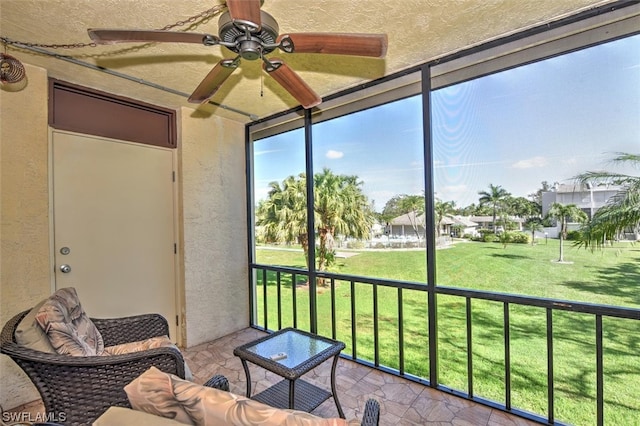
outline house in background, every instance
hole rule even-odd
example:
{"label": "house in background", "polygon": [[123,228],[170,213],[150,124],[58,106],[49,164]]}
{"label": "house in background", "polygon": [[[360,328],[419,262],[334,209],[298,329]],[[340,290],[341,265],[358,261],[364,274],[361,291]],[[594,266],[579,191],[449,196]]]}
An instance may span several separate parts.
{"label": "house in background", "polygon": [[402,238],[407,239],[425,239],[425,218],[424,214],[418,215],[414,212],[410,212],[396,217],[391,220],[387,228],[389,238],[394,239]]}
{"label": "house in background", "polygon": [[[476,229],[487,229],[493,232],[500,233],[504,228],[500,223],[501,217],[496,215],[496,222],[499,222],[494,231],[493,216],[469,216],[468,220],[477,224],[478,228]],[[514,228],[513,230],[518,231],[522,231],[525,220],[519,217],[509,217],[506,219],[510,222],[510,226]]]}
{"label": "house in background", "polygon": [[[543,217],[547,215],[553,203],[558,203],[562,205],[574,204],[585,213],[589,219],[614,196],[618,193],[621,187],[613,185],[568,184],[556,184],[552,191],[542,192],[542,213]],[[621,238],[635,241],[640,239],[639,226],[635,230],[629,229]],[[580,224],[576,223],[568,223],[569,230],[576,230],[580,228]],[[549,231],[550,235],[556,236],[559,232],[559,224],[556,228]]]}
{"label": "house in background", "polygon": [[478,230],[480,227],[480,225],[469,217],[456,215],[450,217],[453,221],[451,227],[451,231],[455,237],[462,237],[465,235],[470,235],[474,236],[478,234]]}
{"label": "house in background", "polygon": [[553,203],[558,203],[564,205],[574,204],[587,214],[588,218],[591,219],[596,211],[607,203],[609,199],[618,193],[620,187],[616,186],[597,186],[586,184],[556,184],[553,190],[542,193],[542,213],[543,217],[547,215]]}
{"label": "house in background", "polygon": [[[423,240],[426,236],[425,223],[425,214],[417,215],[413,212],[398,216],[390,221],[388,227],[388,234],[389,238],[401,238],[410,240],[417,239]],[[468,234],[473,235],[477,234],[477,229],[479,228],[479,224],[467,218],[460,216],[444,216],[439,224],[440,228],[435,234],[441,238],[435,242],[439,245],[450,243],[450,237],[461,237]]]}

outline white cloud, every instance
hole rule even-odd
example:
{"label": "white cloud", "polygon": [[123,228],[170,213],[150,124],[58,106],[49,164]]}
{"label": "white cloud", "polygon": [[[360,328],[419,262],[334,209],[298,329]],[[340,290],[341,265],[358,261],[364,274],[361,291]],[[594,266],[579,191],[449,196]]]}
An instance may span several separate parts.
{"label": "white cloud", "polygon": [[285,150],[278,149],[274,149],[272,150],[261,150],[263,151],[258,150],[254,152],[254,156],[258,156],[267,154],[281,152]]}
{"label": "white cloud", "polygon": [[344,153],[340,151],[330,150],[325,154],[326,158],[333,159],[339,159],[343,157],[344,155]]}
{"label": "white cloud", "polygon": [[541,156],[538,156],[527,159],[518,161],[511,166],[512,168],[519,169],[540,168],[546,166],[548,163],[548,158]]}

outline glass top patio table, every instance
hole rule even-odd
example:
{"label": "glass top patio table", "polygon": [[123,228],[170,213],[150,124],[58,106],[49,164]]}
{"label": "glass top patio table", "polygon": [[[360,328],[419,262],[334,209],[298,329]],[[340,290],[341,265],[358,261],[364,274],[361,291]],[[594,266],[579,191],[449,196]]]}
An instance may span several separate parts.
{"label": "glass top patio table", "polygon": [[[241,359],[247,378],[247,397],[251,397],[251,385],[250,372],[245,362],[249,361],[286,379],[286,383],[282,381],[252,398],[280,408],[293,408],[311,411],[323,401],[333,396],[341,418],[345,418],[336,395],[335,380],[335,371],[339,354],[345,347],[345,343],[292,328],[286,328],[272,334],[238,347],[234,349],[234,354]],[[331,358],[334,358],[331,374],[331,384],[332,392],[328,392],[302,380],[297,380],[304,374]],[[279,358],[278,354],[287,355]]]}
{"label": "glass top patio table", "polygon": [[255,354],[269,359],[279,353],[286,353],[286,358],[274,361],[288,368],[293,368],[303,363],[316,356],[331,347],[335,344],[322,339],[307,335],[295,330],[287,330],[279,335],[274,335],[269,339],[247,347],[246,350]]}

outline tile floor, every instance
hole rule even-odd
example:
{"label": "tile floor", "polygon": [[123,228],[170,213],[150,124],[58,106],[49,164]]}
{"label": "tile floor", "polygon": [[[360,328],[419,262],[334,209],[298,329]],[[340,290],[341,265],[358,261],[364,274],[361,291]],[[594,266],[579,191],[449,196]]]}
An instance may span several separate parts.
{"label": "tile floor", "polygon": [[[381,405],[380,426],[392,425],[485,426],[531,426],[539,424],[426,387],[358,364],[344,359],[339,359],[336,374],[339,399],[347,419],[360,419],[365,402],[369,398],[375,398]],[[211,342],[198,345],[184,351],[184,356],[192,370],[195,382],[203,383],[215,374],[221,374],[227,377],[232,392],[242,395],[246,393],[246,377],[239,359],[232,354],[234,348],[265,335],[261,330],[245,329]],[[261,368],[249,363],[252,381],[252,392],[255,394],[280,381],[280,377]],[[304,379],[330,390],[330,380],[331,362],[327,361],[304,376]],[[312,412],[322,417],[337,417],[338,413],[334,401],[330,398]],[[9,411],[38,413],[43,411],[42,403],[36,401]]]}
{"label": "tile floor", "polygon": [[[536,423],[423,386],[392,375],[375,370],[344,359],[339,359],[336,374],[339,399],[347,419],[361,418],[363,408],[367,398],[375,398],[381,405],[380,425],[402,425],[509,426],[532,426]],[[195,382],[202,383],[215,374],[222,374],[228,378],[231,392],[244,395],[246,391],[246,377],[240,360],[232,354],[234,348],[265,335],[260,330],[246,329],[211,342],[202,344],[185,350],[184,355],[193,372]],[[252,394],[258,393],[283,379],[259,367],[249,363],[252,382]],[[330,390],[330,380],[331,362],[328,361],[303,376],[308,381]],[[338,413],[333,399],[329,399],[312,412],[323,417],[337,417]]]}

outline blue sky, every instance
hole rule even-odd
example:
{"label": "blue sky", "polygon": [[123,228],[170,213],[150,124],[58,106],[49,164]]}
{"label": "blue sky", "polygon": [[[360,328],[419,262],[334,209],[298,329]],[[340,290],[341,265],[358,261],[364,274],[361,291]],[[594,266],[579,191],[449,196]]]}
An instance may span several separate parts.
{"label": "blue sky", "polygon": [[[432,115],[435,167],[434,185],[437,197],[464,206],[478,202],[478,191],[487,189],[489,184],[500,185],[515,196],[526,196],[539,188],[542,181],[568,183],[571,177],[583,171],[610,168],[607,160],[616,152],[640,152],[640,35],[624,39],[488,76],[435,91],[432,96]],[[329,167],[334,173],[356,175],[363,181],[363,190],[379,212],[388,199],[397,194],[421,194],[423,189],[422,114],[420,97],[415,97],[314,125],[314,171]],[[301,129],[255,142],[255,191],[257,200],[266,197],[269,183],[304,171],[304,136]],[[639,171],[619,170],[635,174]]]}

